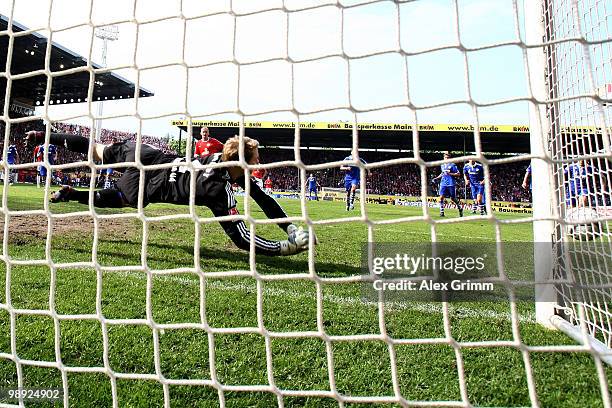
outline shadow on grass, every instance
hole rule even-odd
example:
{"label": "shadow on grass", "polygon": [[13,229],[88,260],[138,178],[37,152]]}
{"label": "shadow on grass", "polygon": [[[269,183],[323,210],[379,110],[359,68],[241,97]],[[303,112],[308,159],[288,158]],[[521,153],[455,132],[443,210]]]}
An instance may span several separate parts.
{"label": "shadow on grass", "polygon": [[[203,247],[200,251],[201,259],[207,260],[206,270],[221,270],[249,269],[249,253],[235,247],[229,248],[212,249]],[[297,255],[301,258],[282,256],[275,257],[262,255],[257,255],[256,260],[259,274],[295,273],[308,272],[308,262],[304,255]],[[363,274],[359,267],[316,259],[315,267],[317,274],[322,277],[331,277],[351,276]],[[168,262],[168,252],[179,252],[193,256],[193,246],[189,245],[166,244],[149,242],[148,247],[155,250],[149,253],[147,259],[151,262]],[[134,255],[119,250],[109,251],[105,249],[103,254],[117,260],[134,261]],[[133,241],[125,240],[100,240],[100,243],[116,245],[123,245],[130,246],[134,245]]]}

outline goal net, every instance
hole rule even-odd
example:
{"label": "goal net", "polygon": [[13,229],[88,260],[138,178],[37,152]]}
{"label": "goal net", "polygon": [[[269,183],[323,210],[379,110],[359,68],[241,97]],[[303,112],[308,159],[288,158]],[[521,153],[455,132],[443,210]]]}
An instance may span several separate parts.
{"label": "goal net", "polygon": [[559,219],[553,234],[557,257],[555,265],[556,278],[565,281],[557,286],[560,316],[602,343],[604,351],[612,348],[612,299],[610,265],[612,250],[612,233],[609,222],[612,215],[612,180],[611,143],[612,129],[609,86],[612,79],[612,44],[609,40],[612,32],[612,6],[608,1],[588,0],[578,1],[550,0],[545,2],[544,14],[546,41],[551,43],[546,49],[548,97],[553,101],[547,105],[547,118],[550,123],[549,147],[551,156],[554,191]]}
{"label": "goal net", "polygon": [[[0,261],[0,406],[24,406],[58,392],[63,406],[360,406],[368,404],[409,407],[535,406],[612,406],[609,389],[612,336],[612,166],[611,159],[612,7],[609,0],[380,0],[90,1],[83,11],[75,2],[48,0],[46,8],[20,0],[0,1],[8,26],[0,35],[7,57],[0,68],[5,92],[2,116],[3,172],[22,172],[13,186],[6,176],[1,187],[2,254]],[[127,139],[139,146],[158,142],[147,130],[180,117],[188,123],[187,134],[194,134],[194,121],[231,121],[239,138],[266,136],[267,129],[246,126],[247,122],[278,120],[291,132],[292,149],[260,149],[261,165],[246,162],[244,142],[237,162],[203,165],[192,157],[195,140],[187,139],[185,156],[163,164],[145,165],[137,159],[113,170],[138,172],[138,204],[132,208],[99,209],[91,203],[49,203],[49,195],[58,188],[48,176],[39,190],[30,176],[38,165],[52,172],[77,173],[75,187],[95,198],[97,173],[111,166],[94,161],[94,142]],[[377,248],[411,254],[447,244],[456,259],[486,249],[491,275],[465,283],[496,285],[492,301],[472,297],[451,303],[446,296],[394,298],[371,290],[377,280],[372,253]],[[280,241],[288,237],[249,198],[250,187],[236,195],[227,181],[229,215],[217,217],[196,202],[196,176],[225,167],[241,168],[247,180],[254,170],[267,170],[287,194],[276,196],[292,221],[320,238],[306,252],[282,259],[256,255],[256,233]],[[462,170],[469,159],[483,164],[483,203],[471,213],[463,200],[438,204],[436,179],[455,173],[465,198],[470,193]],[[147,173],[191,174],[185,205],[146,204]],[[59,146],[61,161],[54,164],[49,154],[50,134],[57,130],[89,137],[89,154],[70,156]],[[18,164],[8,163],[13,140],[34,128],[45,131],[44,151],[38,164],[25,149]],[[89,38],[73,66],[53,65],[53,52],[41,35],[31,44],[29,35],[41,32],[68,56],[60,42]],[[307,134],[307,124],[316,122],[350,130],[340,136],[351,141],[336,151],[306,152],[317,133],[332,144],[337,141],[321,128]],[[107,67],[93,65],[95,28],[119,24],[119,35],[110,40]],[[393,150],[364,144],[385,123],[396,123],[405,144]],[[95,97],[115,71],[130,78],[133,86],[108,97],[103,115]],[[240,252],[217,223],[243,220],[251,248]],[[40,8],[43,17],[18,32],[10,27],[19,10],[24,17]],[[327,179],[321,201],[310,196],[306,181],[311,174]],[[11,113],[10,100],[38,102],[32,117]],[[79,86],[78,74],[86,75],[87,97],[71,101],[71,86]],[[11,71],[26,55],[45,62],[27,72]],[[29,98],[23,82],[42,75],[46,85]],[[533,168],[533,214],[528,187],[520,187],[529,162]],[[513,121],[517,105],[526,122],[497,131],[498,122]],[[504,147],[524,144],[529,131],[531,149],[506,154]],[[66,96],[53,97],[54,85],[65,77]],[[351,181],[336,177],[346,165],[357,173]],[[491,92],[506,80],[512,84],[500,93]],[[577,341],[542,326],[556,326]],[[156,92],[148,99],[140,87]],[[114,46],[121,57],[113,62]]]}

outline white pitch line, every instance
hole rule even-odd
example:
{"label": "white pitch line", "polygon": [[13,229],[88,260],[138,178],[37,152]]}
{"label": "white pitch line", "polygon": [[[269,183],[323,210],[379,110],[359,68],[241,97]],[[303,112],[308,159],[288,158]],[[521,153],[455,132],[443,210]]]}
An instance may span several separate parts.
{"label": "white pitch line", "polygon": [[[498,312],[490,310],[478,310],[449,304],[449,312],[458,314],[462,317],[508,321],[512,320],[511,312]],[[442,314],[443,310],[441,303],[414,302],[407,303],[387,302],[385,305],[385,311],[396,311],[407,310],[430,314]],[[207,282],[207,288],[230,291],[241,292],[256,292],[256,286],[254,282],[252,285],[244,284],[236,284],[228,283],[224,281],[217,280]],[[374,308],[377,304],[373,302],[367,302],[357,298],[325,294],[324,301],[352,307],[359,306],[364,306]],[[263,292],[267,295],[298,299],[310,300],[314,300],[314,294],[309,296],[306,292],[301,292],[284,289],[272,288],[264,286]],[[177,276],[159,275],[155,278],[185,285],[199,286],[199,280]],[[521,312],[518,317],[519,322],[536,324],[535,313],[531,312]],[[125,276],[133,279],[146,280],[146,276],[140,273],[126,272],[112,272],[112,274]]]}

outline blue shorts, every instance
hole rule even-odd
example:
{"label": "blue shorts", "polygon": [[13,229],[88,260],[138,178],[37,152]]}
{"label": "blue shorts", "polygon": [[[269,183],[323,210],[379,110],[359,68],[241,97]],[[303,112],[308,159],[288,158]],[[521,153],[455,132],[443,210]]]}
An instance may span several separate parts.
{"label": "blue shorts", "polygon": [[[579,196],[575,196],[571,197],[567,197],[566,200],[566,205],[569,206],[573,207],[579,205],[579,199],[578,201]],[[592,200],[590,198],[586,201],[589,203],[592,203]]]}
{"label": "blue shorts", "polygon": [[455,198],[456,196],[456,191],[455,186],[440,186],[439,192],[439,196],[441,196],[451,198]]}
{"label": "blue shorts", "polygon": [[569,199],[581,196],[588,196],[590,193],[587,187],[575,187],[573,188],[569,188],[566,192],[566,198]]}
{"label": "blue shorts", "polygon": [[308,191],[309,195],[310,193],[314,193],[317,194],[317,190],[316,186],[315,188],[310,188],[309,186]]}
{"label": "blue shorts", "polygon": [[485,193],[484,185],[477,184],[477,185],[470,184],[471,188],[471,192],[472,198],[473,199],[475,200],[479,194],[483,197],[483,199],[484,201]]}
{"label": "blue shorts", "polygon": [[39,166],[38,168],[38,172],[40,176],[45,177],[46,177],[47,173],[47,171],[46,167],[42,166]]}
{"label": "blue shorts", "polygon": [[574,188],[568,189],[566,192],[566,204],[572,206],[578,205],[577,204],[577,198],[583,196],[587,196],[587,198],[590,194],[588,188],[584,187],[585,188],[580,187],[576,188],[575,186]]}
{"label": "blue shorts", "polygon": [[353,185],[359,187],[360,181],[359,179],[345,179],[345,187],[346,191],[352,190],[351,189]]}
{"label": "blue shorts", "polygon": [[471,189],[472,199],[476,200],[479,193],[481,195],[482,199],[481,204],[486,204],[485,186],[483,185],[471,185]]}

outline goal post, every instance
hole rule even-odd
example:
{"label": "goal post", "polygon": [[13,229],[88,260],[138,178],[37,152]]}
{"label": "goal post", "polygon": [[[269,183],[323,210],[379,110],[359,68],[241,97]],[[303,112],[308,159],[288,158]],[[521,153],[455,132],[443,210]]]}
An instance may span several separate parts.
{"label": "goal post", "polygon": [[612,78],[611,5],[603,0],[542,0],[525,2],[525,18],[528,47],[530,80],[532,95],[531,134],[534,216],[534,242],[551,242],[551,253],[541,254],[535,257],[536,280],[554,278],[554,302],[548,301],[552,285],[547,285],[545,296],[538,299],[536,310],[538,323],[558,328],[583,344],[603,361],[612,364],[612,293],[610,216],[612,212],[610,110],[606,103],[607,94],[602,92]]}
{"label": "goal post", "polygon": [[546,283],[552,280],[553,259],[552,248],[552,240],[554,225],[552,219],[553,215],[553,207],[550,198],[554,195],[549,176],[552,172],[549,143],[550,128],[547,117],[547,111],[545,102],[548,98],[546,79],[546,55],[542,41],[545,37],[545,26],[542,14],[545,0],[525,2],[524,8],[527,49],[528,83],[531,94],[531,99],[529,108],[530,130],[530,145],[531,153],[534,158],[531,162],[533,214],[533,234],[534,248],[534,277],[536,282],[545,282],[535,286],[536,308],[536,318],[539,323],[549,328],[554,328],[550,318],[555,315],[555,302],[551,301],[555,296],[555,287]]}
{"label": "goal post", "polygon": [[[16,82],[41,74],[49,81],[36,118],[12,118],[6,105],[0,121],[6,126],[2,170],[43,167],[50,171],[88,169],[87,202],[50,202],[53,181],[48,177],[43,188],[3,185],[0,210],[4,237],[0,263],[0,378],[12,378],[17,388],[55,384],[65,406],[113,405],[209,406],[340,406],[386,404],[397,406],[554,406],[563,398],[612,408],[605,362],[612,366],[612,165],[610,92],[601,90],[612,84],[612,0],[507,0],[506,5],[515,29],[513,38],[470,45],[463,12],[469,2],[418,0],[293,0],[270,2],[236,1],[192,10],[196,2],[176,2],[178,10],[164,9],[167,2],[158,2],[159,13],[141,17],[143,6],[105,23],[95,20],[92,0],[87,19],[73,27],[56,28],[51,15],[42,22],[50,43],[73,28],[93,29],[108,22],[133,27],[132,60],[103,67],[93,65],[91,44],[86,65],[59,72],[51,63],[51,51],[45,52],[44,69],[11,74],[11,57],[24,34],[7,29],[9,60],[0,78],[6,80],[6,101]],[[191,157],[193,138],[189,135],[185,152],[148,163],[139,155],[150,142],[145,123],[183,115],[188,135],[206,119],[231,119],[239,141],[237,160],[208,161]],[[380,248],[390,251],[376,261],[424,262],[432,247],[434,276],[416,276],[407,268],[390,278],[435,285],[443,268],[465,277],[463,266],[488,257],[493,275],[473,277],[502,289],[489,297],[452,298],[443,290],[426,289],[423,298],[407,291],[399,298],[374,286],[373,255]],[[354,119],[341,127],[360,176],[355,208],[351,183],[347,191],[340,167],[347,147],[330,154],[311,157],[307,121],[339,114]],[[474,189],[473,198],[487,196],[479,214],[463,215],[463,202],[429,197],[433,175],[463,178],[467,159],[482,163],[482,190]],[[517,95],[478,95],[477,89],[487,87],[482,72],[503,71],[474,58],[505,47],[518,50],[519,81],[527,90]],[[139,175],[131,208],[94,208],[96,171],[110,166]],[[106,115],[94,114],[94,78],[128,69],[135,74],[134,105],[108,101]],[[530,151],[487,143],[494,132],[502,139],[525,135],[525,124],[504,130],[480,125],[512,103],[529,108]],[[88,96],[80,114],[51,109],[51,87],[72,72],[87,74]],[[125,118],[135,123],[133,161],[94,161],[95,136],[109,136],[110,151],[126,144],[127,131],[96,131],[95,125]],[[9,136],[22,135],[34,124],[45,127],[44,157],[41,163],[7,164]],[[263,141],[265,126],[253,130],[246,120],[277,117],[293,121],[285,130],[294,147],[266,152],[245,144],[249,136]],[[385,114],[405,117],[407,144],[391,153],[386,145],[367,147],[375,139],[361,120],[380,125]],[[462,57],[450,64],[466,84],[464,97],[445,91],[432,101],[433,88],[418,86],[439,79],[431,53],[451,61],[447,50]],[[277,206],[250,181],[253,169],[285,176],[286,191],[272,193],[287,210],[287,217],[272,218],[259,202]],[[88,153],[51,164],[51,132],[88,135]],[[428,32],[410,27],[425,16],[449,28],[450,41],[409,44]],[[278,260],[255,250],[295,246],[298,227],[310,233],[303,254]],[[148,77],[173,97],[172,105],[139,97],[139,83]],[[469,125],[425,125],[429,114],[441,121],[455,115],[456,104],[473,112]],[[175,193],[178,173],[190,175],[175,198],[163,199],[147,191],[158,183]],[[533,213],[529,218],[528,195],[519,185],[528,158],[531,162]],[[165,34],[179,52],[176,61],[164,54],[163,43],[148,44],[154,31]],[[306,181],[311,171],[326,184],[311,201]],[[458,151],[446,134],[463,134],[463,154],[445,155],[442,150]],[[27,237],[12,236],[36,217],[42,221]],[[371,188],[382,171],[388,180],[384,190]],[[90,126],[69,130],[72,119],[87,120]],[[517,255],[505,243],[533,246]],[[219,196],[208,196],[210,183],[219,179]],[[125,194],[120,184],[112,196],[123,205]],[[364,41],[379,29],[387,41]],[[375,207],[375,201],[395,203],[397,207]],[[580,344],[540,326],[562,331]],[[502,180],[512,196],[502,199]],[[315,38],[329,24],[333,33]],[[175,67],[185,71],[185,77],[171,75]],[[16,397],[15,406],[24,406],[24,397]],[[301,41],[310,45],[297,53]],[[179,83],[180,93],[168,91]]]}

